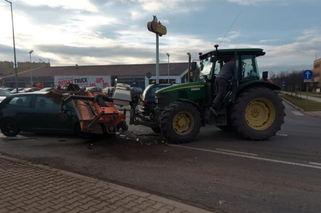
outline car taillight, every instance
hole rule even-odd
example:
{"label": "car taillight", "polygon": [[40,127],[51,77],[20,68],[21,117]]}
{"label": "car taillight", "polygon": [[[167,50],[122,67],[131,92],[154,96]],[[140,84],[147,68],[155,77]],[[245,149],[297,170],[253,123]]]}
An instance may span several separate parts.
{"label": "car taillight", "polygon": [[273,81],[269,79],[270,83],[274,84],[272,83],[275,83]]}
{"label": "car taillight", "polygon": [[148,104],[148,102],[145,98],[143,101],[142,99],[142,104]]}

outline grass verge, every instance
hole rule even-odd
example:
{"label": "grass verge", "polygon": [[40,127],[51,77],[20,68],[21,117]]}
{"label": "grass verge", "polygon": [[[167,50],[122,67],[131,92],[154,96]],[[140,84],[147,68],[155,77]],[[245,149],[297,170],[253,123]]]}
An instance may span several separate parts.
{"label": "grass verge", "polygon": [[[321,94],[319,93],[308,92],[310,93],[308,95],[312,97],[314,97],[321,98]],[[299,92],[299,94],[303,97],[301,98],[305,98],[307,94],[307,92]]]}
{"label": "grass verge", "polygon": [[300,108],[304,110],[305,111],[321,111],[321,103],[310,100],[308,100],[301,98],[297,98],[293,96],[283,94],[279,94],[280,97],[286,100]]}

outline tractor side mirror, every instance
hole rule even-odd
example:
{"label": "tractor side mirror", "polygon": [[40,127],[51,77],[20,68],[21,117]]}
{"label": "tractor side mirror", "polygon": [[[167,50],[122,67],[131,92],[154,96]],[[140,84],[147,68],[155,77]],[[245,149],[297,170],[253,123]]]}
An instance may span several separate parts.
{"label": "tractor side mirror", "polygon": [[269,79],[268,78],[268,71],[264,71],[263,73],[262,71],[262,78],[265,80]]}
{"label": "tractor side mirror", "polygon": [[192,70],[196,70],[197,64],[196,62],[192,62],[191,64],[191,68]]}

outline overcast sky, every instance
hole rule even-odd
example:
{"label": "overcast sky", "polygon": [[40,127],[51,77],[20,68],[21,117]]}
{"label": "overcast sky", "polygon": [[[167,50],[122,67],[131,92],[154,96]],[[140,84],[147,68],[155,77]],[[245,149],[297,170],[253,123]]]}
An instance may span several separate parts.
{"label": "overcast sky", "polygon": [[[188,58],[186,53],[190,51],[193,59],[198,57],[198,52],[204,52],[214,49],[214,44],[219,43],[221,48],[250,47],[260,47],[266,51],[266,55],[259,59],[261,71],[266,70],[274,71],[300,69],[312,69],[315,56],[321,57],[321,0],[315,0],[12,0],[14,17],[17,57],[17,61],[29,61],[29,51],[34,50],[32,61],[46,61],[50,60],[51,66],[78,65],[134,64],[145,63],[155,63],[155,35],[147,30],[147,22],[152,20],[153,15],[157,15],[159,21],[167,27],[167,35],[160,37],[160,63],[167,63],[166,53],[170,53],[170,62],[186,62]],[[0,0],[0,61],[13,61],[13,53],[10,4],[3,0]],[[226,37],[221,44],[222,39],[230,27],[231,28]],[[233,26],[231,26],[239,13],[240,15]]]}

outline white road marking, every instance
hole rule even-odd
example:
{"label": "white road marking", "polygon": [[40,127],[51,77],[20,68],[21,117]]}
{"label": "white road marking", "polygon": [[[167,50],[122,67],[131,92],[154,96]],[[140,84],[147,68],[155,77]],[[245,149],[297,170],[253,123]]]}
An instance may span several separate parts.
{"label": "white road marking", "polygon": [[308,163],[310,164],[320,166],[321,166],[321,163],[311,162]]}
{"label": "white road marking", "polygon": [[297,111],[292,111],[293,114],[297,116],[304,116],[301,112]]}
{"label": "white road marking", "polygon": [[317,169],[321,170],[321,165],[312,165],[300,163],[291,162],[287,161],[279,160],[272,159],[259,157],[255,156],[244,155],[233,153],[224,152],[215,150],[204,149],[178,145],[174,145],[170,144],[169,146],[187,149],[199,151],[209,152],[214,153],[228,155],[232,156],[245,158],[263,161],[276,163],[290,165],[304,167],[310,168]]}
{"label": "white road marking", "polygon": [[289,135],[285,134],[276,134],[277,136],[281,136],[286,137]]}
{"label": "white road marking", "polygon": [[217,148],[214,150],[226,152],[239,154],[253,156],[257,156],[257,154],[244,152],[231,150],[223,149],[219,149]]}

